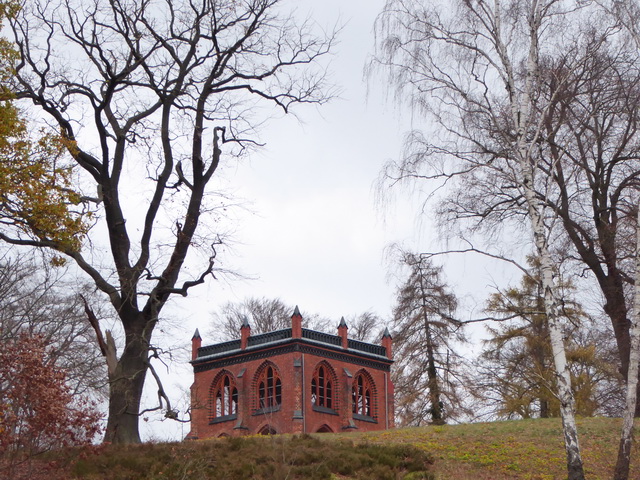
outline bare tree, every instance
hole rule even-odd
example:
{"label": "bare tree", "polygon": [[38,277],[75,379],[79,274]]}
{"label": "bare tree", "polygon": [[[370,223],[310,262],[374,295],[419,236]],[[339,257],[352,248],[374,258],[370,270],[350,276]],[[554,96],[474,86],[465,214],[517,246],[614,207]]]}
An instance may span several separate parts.
{"label": "bare tree", "polygon": [[394,309],[392,323],[396,362],[393,373],[396,390],[396,403],[401,425],[420,425],[429,420],[435,424],[442,424],[462,408],[458,393],[462,384],[458,380],[460,362],[454,343],[463,341],[462,326],[453,316],[458,302],[441,278],[441,268],[435,267],[427,257],[403,251],[401,260],[408,273],[398,290],[397,303]]}
{"label": "bare tree", "polygon": [[[631,308],[631,286],[634,282],[637,201],[639,194],[640,158],[640,142],[638,138],[640,91],[640,61],[637,25],[640,11],[636,2],[599,2],[612,16],[614,20],[588,32],[584,39],[585,60],[577,64],[572,52],[564,52],[546,59],[541,65],[538,95],[543,100],[538,107],[541,125],[538,149],[539,164],[536,194],[559,220],[553,227],[559,244],[567,245],[565,252],[580,272],[586,267],[593,275],[603,295],[604,301],[603,309],[610,319],[616,341],[620,368],[629,388],[640,388],[636,374],[629,376],[633,348]],[[490,182],[510,186],[499,196],[485,194],[478,196],[478,187],[470,196],[469,182],[446,205],[449,218],[461,215],[478,219],[515,214],[523,199],[517,190],[504,174],[495,172]],[[628,477],[631,427],[624,427],[615,476],[620,479]],[[637,42],[624,42],[618,33],[621,27]],[[636,391],[635,417],[640,414],[640,397]],[[476,209],[471,205],[479,198],[486,199]],[[599,19],[606,19],[602,10],[596,13]]]}
{"label": "bare tree", "polygon": [[[62,277],[62,272],[42,264],[24,254],[5,251],[0,259],[0,344],[23,337],[38,337],[47,352],[47,362],[65,371],[65,378],[71,394],[105,398],[108,389],[105,366],[94,338],[94,333],[86,318],[82,301],[77,292],[70,292]],[[80,291],[88,297],[92,296],[90,291]]]}
{"label": "bare tree", "polygon": [[252,334],[258,334],[283,329],[290,326],[293,308],[287,305],[279,299],[271,299],[251,297],[239,302],[228,302],[221,307],[219,312],[214,312],[212,334],[222,340],[228,340],[240,338],[240,328],[246,318],[252,329]]}
{"label": "bare tree", "polygon": [[[252,335],[264,333],[291,327],[291,316],[296,306],[288,305],[278,298],[273,299],[250,297],[240,302],[229,302],[223,305],[213,316],[211,336],[223,340],[236,339],[240,337],[240,329],[245,319],[250,325]],[[347,316],[345,320],[349,331],[349,337],[359,341],[370,342],[376,341],[381,335],[380,327],[383,322],[377,315],[371,312],[366,312],[362,314]],[[319,331],[334,333],[339,323],[318,315],[302,311],[303,327]]]}
{"label": "bare tree", "polygon": [[[544,116],[564,84],[566,75],[558,78],[548,96],[541,95],[543,72],[547,61],[561,54],[566,61],[565,72],[570,73],[586,65],[593,51],[616,32],[611,23],[589,24],[598,12],[594,4],[557,0],[537,0],[526,3],[516,1],[438,2],[425,3],[415,0],[389,0],[377,22],[378,52],[370,67],[386,71],[400,98],[406,99],[416,111],[427,114],[440,128],[430,137],[413,133],[409,138],[407,154],[402,162],[391,165],[385,173],[388,181],[431,179],[445,185],[459,179],[481,179],[492,190],[490,200],[503,195],[507,204],[516,198],[519,209],[503,211],[506,218],[521,216],[526,219],[536,252],[540,259],[545,313],[548,321],[563,422],[569,479],[583,479],[584,474],[575,421],[575,404],[570,385],[570,374],[564,349],[552,255],[556,214],[545,199],[551,188],[540,147],[544,134]],[[496,206],[492,201],[487,207],[488,216]],[[476,197],[477,205],[483,205],[485,197]],[[505,176],[510,180],[506,185],[501,181]]]}
{"label": "bare tree", "polygon": [[[240,338],[240,328],[245,320],[249,323],[252,335],[270,332],[291,327],[291,317],[295,307],[285,304],[280,298],[272,299],[251,297],[239,302],[229,302],[223,305],[213,316],[213,322],[212,335],[222,340],[228,340]],[[323,331],[327,329],[329,321],[317,315],[303,312],[303,327]]]}
{"label": "bare tree", "polygon": [[[637,138],[640,117],[636,106],[640,100],[640,70],[635,57],[595,38],[587,46],[592,52],[578,68],[570,67],[571,59],[564,56],[547,60],[541,68],[538,94],[544,101],[540,113],[542,126],[538,149],[540,167],[537,173],[536,194],[559,220],[552,225],[560,260],[580,271],[586,269],[591,272],[604,297],[603,309],[610,319],[617,345],[620,369],[626,379],[629,363],[630,329],[628,292],[633,270],[633,238],[635,227],[633,200],[638,194],[638,176],[640,172],[640,143]],[[494,171],[466,178],[441,205],[442,222],[463,219],[477,229],[481,224],[492,225],[526,213],[522,196],[509,172]],[[488,185],[502,185],[501,192]]]}
{"label": "bare tree", "polygon": [[[635,213],[639,187],[640,163],[640,144],[638,137],[640,90],[640,63],[638,54],[616,38],[618,28],[604,28],[588,31],[581,41],[582,60],[577,63],[574,49],[546,56],[540,62],[535,93],[537,101],[533,107],[539,120],[535,150],[537,169],[532,184],[535,195],[549,212],[548,231],[563,260],[569,260],[579,272],[586,268],[593,276],[604,297],[603,309],[609,318],[616,340],[620,370],[627,380],[631,347],[630,286],[633,282],[634,261]],[[528,212],[528,203],[511,169],[500,168],[476,169],[460,181],[454,192],[439,206],[442,224],[460,220],[467,223],[472,231],[489,231],[504,222],[525,217]],[[636,392],[636,417],[640,411],[640,403]],[[631,378],[633,385],[638,388],[637,379]]]}
{"label": "bare tree", "polygon": [[[614,475],[614,480],[627,480],[629,476],[633,438],[634,416],[638,416],[638,406],[640,381],[638,377],[640,373],[640,201],[636,200],[635,205],[637,209],[635,239],[634,265],[635,269],[633,299],[633,314],[629,327],[629,368],[627,376],[627,386],[625,408],[617,459]],[[631,39],[637,51],[640,52],[640,30],[638,26],[638,19],[640,19],[640,6],[637,1],[633,0],[622,2],[603,0],[598,2],[608,14],[621,24],[625,31]],[[634,107],[637,111],[637,103]]]}
{"label": "bare tree", "polygon": [[345,318],[345,322],[348,327],[348,337],[357,340],[372,343],[379,343],[383,333],[382,328],[384,322],[378,315],[370,311],[368,311],[358,315],[350,315]]}
{"label": "bare tree", "polygon": [[[280,0],[201,0],[193,2],[101,0],[88,4],[74,0],[35,1],[26,3],[8,25],[20,55],[12,85],[17,100],[30,102],[40,118],[58,132],[68,152],[68,166],[74,169],[83,206],[91,205],[96,225],[81,248],[49,238],[45,232],[3,225],[0,238],[8,243],[53,249],[74,262],[108,298],[124,329],[124,344],[120,350],[108,332],[103,333],[89,304],[86,309],[108,363],[110,395],[106,441],[118,443],[139,442],[138,420],[142,391],[147,371],[154,373],[151,358],[159,351],[152,343],[152,335],[168,299],[174,295],[184,296],[215,271],[217,237],[200,226],[205,220],[214,221],[211,184],[220,163],[256,144],[255,129],[274,106],[286,113],[298,103],[324,103],[330,96],[325,71],[317,62],[330,50],[334,34],[316,36],[312,25],[284,15]],[[185,272],[183,268],[192,246],[211,247],[199,273]],[[160,405],[168,417],[176,417],[165,394]],[[100,235],[107,238],[107,248],[101,248]]]}
{"label": "bare tree", "polygon": [[[640,73],[638,56],[626,51],[620,51],[616,42],[602,42],[596,38],[590,42],[591,54],[578,68],[571,67],[571,58],[563,57],[549,60],[542,66],[539,95],[547,102],[540,112],[543,124],[538,149],[542,168],[538,171],[537,194],[559,220],[553,226],[562,258],[580,271],[586,267],[593,275],[605,299],[603,309],[610,320],[617,346],[617,363],[623,376],[628,379],[632,341],[632,321],[630,317],[630,285],[634,283],[634,245],[637,222],[635,216],[640,170],[640,144],[638,137],[640,90]],[[491,170],[469,176],[440,207],[443,223],[461,219],[473,222],[473,228],[478,228],[480,224],[493,225],[525,214],[523,199],[508,171]],[[619,478],[628,478],[628,467],[617,467]],[[629,463],[629,457],[624,453],[617,464]],[[636,392],[635,417],[640,411],[640,403]],[[492,185],[502,185],[500,193],[493,189]],[[633,377],[628,384],[639,388]],[[631,452],[627,447],[621,447],[621,451]]]}

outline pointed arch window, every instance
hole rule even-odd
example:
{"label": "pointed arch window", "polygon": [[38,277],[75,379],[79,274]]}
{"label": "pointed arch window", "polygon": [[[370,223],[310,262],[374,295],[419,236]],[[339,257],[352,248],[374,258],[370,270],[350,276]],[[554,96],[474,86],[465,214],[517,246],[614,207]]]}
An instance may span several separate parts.
{"label": "pointed arch window", "polygon": [[276,369],[270,365],[262,370],[257,380],[258,406],[259,410],[263,410],[268,409],[273,410],[280,406],[282,402],[282,382]]}
{"label": "pointed arch window", "polygon": [[372,419],[374,416],[374,410],[373,406],[374,394],[373,386],[371,380],[363,373],[358,373],[354,379],[352,389],[352,411],[354,415],[354,418],[367,419]]}
{"label": "pointed arch window", "polygon": [[212,402],[210,418],[211,422],[217,422],[231,420],[237,418],[238,402],[238,391],[233,377],[227,373],[222,373],[214,384],[211,392]]}
{"label": "pointed arch window", "polygon": [[277,432],[273,427],[269,425],[265,425],[265,426],[261,428],[258,432],[259,435],[275,435],[278,433]]}
{"label": "pointed arch window", "polygon": [[336,400],[334,395],[337,389],[335,376],[331,368],[326,365],[321,364],[316,368],[311,381],[311,402],[314,410],[321,411],[325,411],[332,414],[336,408]]}

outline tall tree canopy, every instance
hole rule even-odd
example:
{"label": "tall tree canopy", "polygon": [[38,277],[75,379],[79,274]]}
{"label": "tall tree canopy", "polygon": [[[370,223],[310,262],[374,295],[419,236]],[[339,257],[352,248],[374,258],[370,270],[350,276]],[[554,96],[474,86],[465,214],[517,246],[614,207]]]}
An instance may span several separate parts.
{"label": "tall tree canopy", "polygon": [[65,272],[47,265],[44,260],[39,262],[28,255],[9,251],[0,256],[0,345],[4,345],[23,337],[38,337],[48,355],[46,359],[48,364],[65,372],[65,382],[74,394],[90,395],[94,398],[103,398],[107,390],[106,369],[98,347],[95,342],[94,330],[87,321],[81,294],[89,298],[95,297],[91,289],[84,286],[74,292],[69,283],[64,281]]}
{"label": "tall tree canopy", "polygon": [[459,393],[461,385],[460,358],[456,352],[456,343],[464,340],[461,324],[453,318],[457,305],[457,300],[442,278],[441,268],[434,266],[426,256],[403,251],[401,261],[408,274],[398,289],[396,304],[393,311],[393,333],[396,361],[393,371],[393,377],[396,390],[396,404],[400,425],[420,425],[430,421],[436,424],[443,424],[448,417],[455,417],[462,409]]}
{"label": "tall tree canopy", "polygon": [[[334,35],[315,34],[313,26],[284,14],[280,0],[198,0],[194,2],[101,0],[89,4],[75,0],[54,0],[46,3],[26,1],[7,23],[19,56],[7,85],[18,101],[25,102],[33,119],[44,126],[64,149],[65,176],[53,174],[55,187],[66,193],[65,177],[79,194],[67,200],[80,205],[73,219],[82,221],[78,233],[58,224],[62,232],[73,233],[68,242],[55,236],[55,230],[40,229],[22,211],[10,212],[11,221],[0,224],[0,238],[12,244],[48,248],[76,263],[108,298],[124,329],[124,343],[118,351],[112,337],[96,325],[97,339],[107,359],[110,385],[109,415],[105,440],[112,442],[139,442],[138,421],[143,384],[150,365],[153,332],[171,295],[186,296],[190,288],[203,282],[214,270],[216,236],[212,216],[212,182],[220,164],[256,144],[255,128],[274,106],[286,113],[298,103],[324,103],[331,95],[320,60],[330,49]],[[192,246],[210,250],[199,272],[182,271]],[[84,229],[87,210],[93,211],[93,229]],[[90,305],[86,306],[90,318],[96,324]],[[165,403],[168,416],[175,415]],[[201,227],[209,219],[208,231]]]}
{"label": "tall tree canopy", "polygon": [[[640,123],[640,62],[637,56],[599,39],[593,38],[583,47],[591,52],[578,67],[571,65],[571,52],[546,60],[540,71],[540,84],[536,94],[543,100],[537,108],[540,121],[540,137],[535,147],[539,166],[534,184],[536,195],[548,207],[549,217],[558,221],[548,221],[557,251],[561,252],[567,267],[571,265],[579,271],[588,269],[605,298],[602,308],[610,320],[618,348],[620,369],[625,377],[629,366],[630,318],[629,284],[632,283],[635,222],[635,203],[639,193],[640,159],[640,142],[638,134]],[[443,222],[461,222],[474,229],[492,229],[511,219],[524,217],[526,213],[522,192],[518,189],[511,171],[501,169],[483,169],[461,179],[454,192],[439,206]]]}
{"label": "tall tree canopy", "polygon": [[[554,168],[559,160],[551,157],[554,147],[564,156],[563,143],[555,142],[553,134],[564,124],[556,122],[549,132],[547,127],[549,115],[556,115],[556,104],[567,96],[566,86],[572,87],[575,72],[590,72],[597,56],[610,48],[624,47],[617,22],[603,16],[598,3],[567,0],[485,1],[428,2],[417,0],[388,0],[378,22],[377,55],[370,65],[382,68],[399,97],[421,114],[425,114],[438,127],[427,136],[415,131],[409,138],[406,155],[402,161],[391,164],[385,173],[396,184],[403,179],[439,181],[440,185],[460,185],[451,195],[455,218],[475,220],[471,232],[484,231],[494,241],[500,225],[486,221],[501,215],[500,220],[522,218],[540,261],[545,310],[556,375],[557,394],[560,399],[567,459],[568,477],[575,480],[584,478],[575,419],[575,403],[570,385],[571,378],[564,348],[558,289],[555,283],[553,253],[558,247],[558,207],[550,200],[555,200]],[[635,53],[626,48],[625,54],[635,63]],[[627,171],[622,173],[634,181],[635,173]],[[580,88],[586,84],[581,79],[576,85]],[[580,204],[583,214],[588,206]]]}
{"label": "tall tree canopy", "polygon": [[[544,309],[538,259],[529,256],[530,271],[524,275],[519,287],[511,287],[490,296],[486,309],[499,322],[497,326],[488,328],[490,336],[485,345],[477,366],[478,383],[474,390],[492,416],[500,418],[545,418],[559,416],[560,410],[555,391],[548,326]],[[565,342],[577,412],[581,416],[605,415],[618,416],[622,411],[621,378],[616,368],[613,342],[593,319],[589,318],[575,299],[576,289],[569,281],[559,281],[562,301],[562,314],[565,333]]]}

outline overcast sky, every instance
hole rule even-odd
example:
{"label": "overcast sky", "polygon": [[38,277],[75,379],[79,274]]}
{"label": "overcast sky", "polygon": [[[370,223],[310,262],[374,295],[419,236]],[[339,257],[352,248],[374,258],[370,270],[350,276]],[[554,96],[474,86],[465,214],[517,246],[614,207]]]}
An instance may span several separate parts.
{"label": "overcast sky", "polygon": [[388,317],[393,287],[386,281],[382,250],[387,244],[405,239],[414,234],[414,215],[403,207],[402,201],[386,210],[385,219],[374,201],[374,184],[385,161],[398,155],[407,123],[393,104],[384,101],[384,90],[379,82],[372,82],[369,96],[363,74],[365,63],[373,48],[373,23],[383,1],[329,1],[320,3],[307,0],[294,2],[300,15],[309,14],[324,27],[331,28],[336,22],[345,25],[331,60],[331,78],[341,91],[340,96],[327,105],[302,107],[297,110],[300,120],[290,117],[273,119],[261,133],[266,147],[237,166],[226,167],[224,173],[233,195],[247,207],[232,212],[234,232],[231,250],[220,255],[224,267],[243,273],[252,280],[211,282],[198,293],[198,305],[179,305],[199,316],[205,311],[212,311],[227,301],[239,301],[248,296],[279,298],[290,304],[298,304],[302,310],[336,318],[371,310]]}
{"label": "overcast sky", "polygon": [[[235,231],[233,248],[222,256],[224,266],[252,278],[241,281],[226,279],[210,282],[174,305],[173,314],[179,316],[186,336],[175,341],[188,345],[194,328],[200,328],[205,345],[219,340],[205,335],[210,328],[212,312],[228,301],[239,301],[250,296],[282,299],[286,303],[300,306],[301,310],[335,319],[337,325],[340,317],[371,311],[388,320],[393,306],[395,285],[386,279],[387,269],[383,256],[384,248],[391,243],[401,243],[407,247],[424,251],[435,248],[435,233],[429,230],[428,216],[418,223],[408,196],[401,196],[383,211],[374,203],[374,185],[385,162],[399,156],[404,134],[411,124],[411,114],[386,100],[386,92],[380,80],[366,82],[363,76],[364,66],[373,49],[373,24],[383,5],[383,0],[296,0],[288,3],[297,5],[299,15],[307,14],[328,29],[336,23],[344,25],[331,63],[332,79],[342,92],[339,98],[320,108],[311,107],[298,109],[302,124],[294,118],[275,119],[261,133],[267,147],[238,166],[226,169],[225,176],[235,197],[244,200],[250,209],[234,212]],[[493,272],[477,259],[452,259],[445,272],[449,283],[462,291],[466,282],[483,288],[493,283]],[[142,430],[147,437],[178,438],[188,433],[188,426],[160,424],[152,419]],[[170,367],[167,383],[173,388],[190,386],[193,371],[186,362],[175,361]]]}

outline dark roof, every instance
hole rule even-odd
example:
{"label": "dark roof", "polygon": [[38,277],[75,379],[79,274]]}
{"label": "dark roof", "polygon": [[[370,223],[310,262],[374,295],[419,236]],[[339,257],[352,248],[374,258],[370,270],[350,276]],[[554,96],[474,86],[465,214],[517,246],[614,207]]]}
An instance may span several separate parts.
{"label": "dark roof", "polygon": [[[247,337],[247,351],[291,341],[292,339],[292,328],[285,329]],[[203,361],[212,357],[224,356],[230,353],[237,353],[241,347],[240,339],[230,341],[199,348],[197,356],[194,362]],[[303,328],[302,331],[302,339],[297,339],[305,342],[322,345],[332,348],[336,348],[341,349],[342,341],[340,336]],[[370,356],[380,357],[386,359],[386,349],[382,346],[359,341],[352,339],[348,339],[348,351],[359,354]]]}

